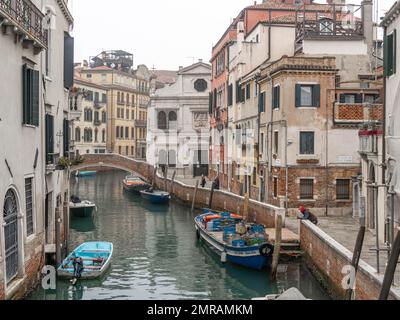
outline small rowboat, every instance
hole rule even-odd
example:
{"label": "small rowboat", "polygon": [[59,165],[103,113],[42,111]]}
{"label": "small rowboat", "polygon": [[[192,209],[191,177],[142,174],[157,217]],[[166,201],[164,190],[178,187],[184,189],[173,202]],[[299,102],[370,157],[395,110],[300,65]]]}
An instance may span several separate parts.
{"label": "small rowboat", "polygon": [[141,194],[142,198],[154,204],[166,204],[170,201],[171,197],[169,193],[168,192],[158,191],[159,190],[154,191],[150,190],[145,190],[147,191],[141,191]]}
{"label": "small rowboat", "polygon": [[76,176],[79,177],[86,177],[95,176],[97,173],[97,171],[77,171]]}
{"label": "small rowboat", "polygon": [[228,262],[257,270],[261,270],[265,267],[269,266],[272,260],[272,255],[275,247],[269,243],[266,235],[264,226],[245,222],[242,217],[231,213],[220,213],[205,209],[203,214],[195,218],[195,225],[198,239],[203,239],[221,258],[221,262]]}
{"label": "small rowboat", "polygon": [[113,252],[113,244],[108,242],[88,242],[84,243],[74,250],[63,262],[58,269],[58,276],[62,278],[74,278],[74,271],[73,262],[75,258],[83,258],[84,268],[82,274],[81,279],[94,279],[99,277],[103,275],[111,265],[111,261]]}
{"label": "small rowboat", "polygon": [[92,217],[93,215],[94,210],[97,209],[96,204],[92,202],[86,200],[82,201],[78,198],[74,197],[71,197],[75,200],[70,202],[70,212],[71,212],[73,216],[81,218]]}
{"label": "small rowboat", "polygon": [[130,176],[127,176],[123,181],[123,186],[126,191],[133,192],[137,194],[140,194],[140,192],[149,188],[150,186],[149,184],[139,177],[137,176],[132,176],[134,175]]}

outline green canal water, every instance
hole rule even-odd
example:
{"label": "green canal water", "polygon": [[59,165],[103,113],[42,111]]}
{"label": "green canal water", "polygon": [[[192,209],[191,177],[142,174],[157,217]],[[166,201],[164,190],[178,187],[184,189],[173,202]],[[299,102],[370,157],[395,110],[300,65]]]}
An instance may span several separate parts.
{"label": "green canal water", "polygon": [[228,264],[221,264],[217,255],[204,244],[197,242],[193,220],[195,215],[186,207],[173,201],[169,206],[158,206],[147,203],[139,197],[124,192],[121,183],[126,173],[119,171],[100,173],[97,177],[74,180],[71,185],[71,193],[95,202],[99,208],[94,219],[79,219],[71,218],[70,250],[86,241],[111,241],[114,245],[113,265],[104,277],[95,281],[85,281],[74,287],[67,281],[58,281],[56,290],[46,291],[39,287],[27,298],[33,300],[75,300],[108,299],[124,300],[129,299],[140,300],[155,299],[169,300],[176,299],[249,299],[283,291],[291,287],[297,287],[310,299],[328,299],[328,297],[305,267],[301,263],[288,264],[286,273],[280,273],[277,282],[270,283],[268,271],[259,272]]}

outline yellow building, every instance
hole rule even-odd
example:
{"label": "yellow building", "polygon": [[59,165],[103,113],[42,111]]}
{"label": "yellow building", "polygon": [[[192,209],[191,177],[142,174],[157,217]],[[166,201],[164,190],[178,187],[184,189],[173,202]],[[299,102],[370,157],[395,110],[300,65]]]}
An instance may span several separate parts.
{"label": "yellow building", "polygon": [[146,155],[147,109],[150,98],[150,91],[151,75],[147,67],[140,64],[136,70],[132,69],[133,63],[133,59],[131,55],[122,51],[107,51],[92,59],[91,68],[83,68],[81,71],[81,77],[86,81],[92,82],[101,85],[107,89],[108,110],[107,115],[107,151],[110,153],[116,153],[140,159],[144,159]]}

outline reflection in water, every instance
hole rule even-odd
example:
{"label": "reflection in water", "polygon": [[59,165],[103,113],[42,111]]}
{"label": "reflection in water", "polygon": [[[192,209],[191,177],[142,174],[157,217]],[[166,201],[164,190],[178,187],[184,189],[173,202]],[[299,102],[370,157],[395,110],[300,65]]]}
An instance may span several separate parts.
{"label": "reflection in water", "polygon": [[124,192],[121,182],[126,173],[118,172],[101,173],[94,179],[80,179],[72,182],[72,193],[96,203],[99,210],[93,219],[79,219],[71,218],[71,229],[70,248],[74,248],[85,241],[109,241],[114,243],[114,255],[111,269],[103,278],[96,281],[83,281],[76,287],[72,287],[68,281],[59,281],[55,292],[45,292],[39,288],[28,298],[33,299],[63,299],[67,300],[108,299],[248,299],[272,293],[278,293],[292,286],[299,287],[308,298],[323,299],[327,297],[306,269],[298,264],[288,265],[288,273],[280,274],[277,282],[270,283],[268,271],[258,272],[228,264],[222,265],[218,257],[205,245],[197,241],[193,222],[194,216],[189,209],[173,202],[168,206],[154,205],[143,200],[138,196]]}

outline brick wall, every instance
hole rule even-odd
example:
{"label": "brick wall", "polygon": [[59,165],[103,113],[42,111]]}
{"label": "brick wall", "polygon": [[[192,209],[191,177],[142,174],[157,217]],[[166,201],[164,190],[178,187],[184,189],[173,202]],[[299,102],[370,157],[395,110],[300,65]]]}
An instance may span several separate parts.
{"label": "brick wall", "polygon": [[[352,257],[352,253],[326,234],[320,229],[307,221],[301,223],[300,230],[300,237],[301,247],[304,252],[304,257],[309,267],[316,277],[327,290],[334,299],[343,299],[345,296],[345,289],[341,286],[345,275],[341,272],[345,266],[351,265]],[[379,296],[383,279],[383,275],[377,275],[374,269],[363,261],[361,260],[356,280],[355,300],[376,300]],[[390,299],[400,299],[400,290],[393,288]]]}
{"label": "brick wall", "polygon": [[[351,212],[352,208],[352,187],[350,184],[350,199],[342,201],[336,200],[336,179],[346,179],[350,180],[359,174],[361,169],[358,167],[332,167],[328,169],[328,178],[326,169],[322,167],[308,166],[299,167],[293,168],[289,168],[288,181],[288,197],[289,201],[288,206],[294,214],[301,204],[307,207],[317,209],[316,214],[325,214],[326,210],[326,205],[328,205],[330,214],[347,214]],[[270,177],[269,183],[271,187],[269,191],[268,202],[276,206],[280,206],[280,199],[285,198],[286,192],[286,168],[273,168],[273,173]],[[300,178],[308,178],[306,177],[314,178],[314,200],[310,201],[305,201],[300,199]],[[278,177],[278,198],[273,198],[273,178]],[[329,196],[326,197],[327,191]],[[327,197],[328,203],[325,202]]]}

